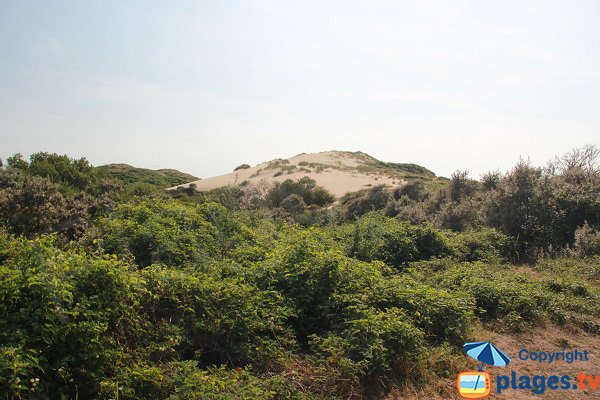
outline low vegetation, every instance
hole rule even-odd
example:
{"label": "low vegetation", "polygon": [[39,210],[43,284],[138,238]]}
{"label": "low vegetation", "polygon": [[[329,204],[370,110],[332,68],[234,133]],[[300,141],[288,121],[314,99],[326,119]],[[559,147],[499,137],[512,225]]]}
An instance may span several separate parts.
{"label": "low vegetation", "polygon": [[[521,162],[505,175],[493,172],[476,181],[457,171],[444,185],[430,186],[417,179],[400,188],[375,187],[337,199],[310,179],[287,180],[265,188],[243,184],[207,192],[155,190],[160,180],[136,169],[94,168],[85,160],[45,153],[34,154],[29,162],[15,154],[0,171],[0,397],[8,399],[339,399],[381,398],[397,387],[422,388],[439,379],[450,379],[455,373],[463,342],[473,338],[475,325],[506,333],[525,331],[544,324],[557,324],[599,335],[600,221],[600,173],[595,148],[576,149],[542,169]],[[411,167],[396,164],[388,166],[412,173]],[[139,190],[141,184],[154,186],[153,190]]]}

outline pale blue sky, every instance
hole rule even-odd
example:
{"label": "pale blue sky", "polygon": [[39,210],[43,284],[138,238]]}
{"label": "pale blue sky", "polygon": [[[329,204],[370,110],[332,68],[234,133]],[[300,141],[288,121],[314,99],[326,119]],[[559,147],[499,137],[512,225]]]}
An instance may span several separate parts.
{"label": "pale blue sky", "polygon": [[554,155],[600,139],[600,1],[423,1],[287,1],[283,0],[237,1],[45,1],[0,0],[0,157],[43,150],[87,157],[95,165],[120,161],[148,168],[172,167],[203,177],[229,172],[242,161],[251,164],[304,152],[331,150],[362,150],[384,161],[419,163],[446,177],[457,169],[468,169],[475,178],[489,169],[507,169],[522,156],[542,165]]}

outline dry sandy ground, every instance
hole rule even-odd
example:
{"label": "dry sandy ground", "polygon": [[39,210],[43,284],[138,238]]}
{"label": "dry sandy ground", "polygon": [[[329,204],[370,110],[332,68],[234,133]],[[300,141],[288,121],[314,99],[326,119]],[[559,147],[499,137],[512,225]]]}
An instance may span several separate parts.
{"label": "dry sandy ground", "polygon": [[[527,376],[542,375],[548,377],[554,375],[572,375],[572,383],[578,381],[575,377],[582,373],[589,375],[600,375],[600,337],[580,330],[549,325],[545,327],[537,328],[531,332],[515,335],[507,335],[483,330],[478,333],[477,340],[484,341],[491,341],[511,357],[512,361],[507,367],[489,367],[485,369],[492,377],[492,394],[486,399],[527,400],[531,399],[558,400],[600,399],[600,386],[596,391],[562,390],[547,390],[542,394],[535,394],[529,391],[506,389],[500,396],[496,392],[496,376],[501,375],[509,375],[514,370],[518,376],[527,375]],[[524,362],[517,357],[520,349],[527,349],[531,351],[544,351],[548,352],[578,350],[586,350],[590,351],[589,361],[576,361],[570,364],[565,361],[559,361],[551,364],[528,360]],[[447,390],[447,395],[431,395],[406,391],[389,396],[387,400],[437,400],[460,399],[456,391],[456,384],[453,379],[447,381],[444,386]],[[473,370],[477,370],[477,362],[472,362]]]}
{"label": "dry sandy ground", "polygon": [[[283,181],[287,179],[297,180],[305,176],[310,177],[337,197],[341,197],[346,193],[356,191],[378,185],[385,184],[391,186],[398,186],[402,184],[402,180],[379,173],[371,173],[359,172],[356,168],[370,160],[375,160],[364,154],[335,151],[317,153],[300,154],[285,160],[275,160],[257,165],[248,169],[243,169],[219,176],[199,180],[177,187],[186,187],[192,184],[196,185],[196,190],[205,191],[232,184],[238,184],[245,181],[256,184],[263,182]],[[278,177],[274,175],[282,172]]]}

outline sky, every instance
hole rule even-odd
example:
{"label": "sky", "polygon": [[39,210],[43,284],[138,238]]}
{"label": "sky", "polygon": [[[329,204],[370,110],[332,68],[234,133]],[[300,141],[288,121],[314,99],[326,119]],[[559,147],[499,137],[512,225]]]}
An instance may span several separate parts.
{"label": "sky", "polygon": [[203,178],[229,172],[240,163],[256,164],[279,157],[286,158],[302,152],[337,150],[363,151],[383,161],[418,163],[445,177],[457,170],[468,170],[473,178],[493,169],[507,170],[523,157],[538,165],[573,148],[600,143],[600,0],[539,1],[327,0],[113,1],[1,0],[0,15],[0,157],[46,151],[86,158],[95,165],[119,162],[147,168],[175,168]]}

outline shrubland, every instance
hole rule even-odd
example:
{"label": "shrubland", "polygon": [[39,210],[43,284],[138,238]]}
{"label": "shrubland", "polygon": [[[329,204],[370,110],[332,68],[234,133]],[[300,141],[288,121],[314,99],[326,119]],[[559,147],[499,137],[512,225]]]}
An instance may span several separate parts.
{"label": "shrubland", "polygon": [[[504,175],[493,171],[478,180],[470,179],[465,171],[455,173],[445,185],[429,185],[418,179],[398,188],[377,187],[345,196],[337,203],[328,192],[309,179],[286,181],[268,188],[226,187],[211,192],[138,190],[148,176],[137,172],[116,177],[81,160],[45,153],[34,154],[29,162],[15,154],[0,171],[0,397],[10,399],[290,399],[381,398],[396,387],[423,387],[440,378],[451,378],[461,364],[461,344],[473,338],[475,326],[511,333],[555,323],[599,335],[600,215],[598,168],[591,148],[575,150],[541,169],[522,162]],[[385,164],[387,168],[415,169],[409,165]]]}

